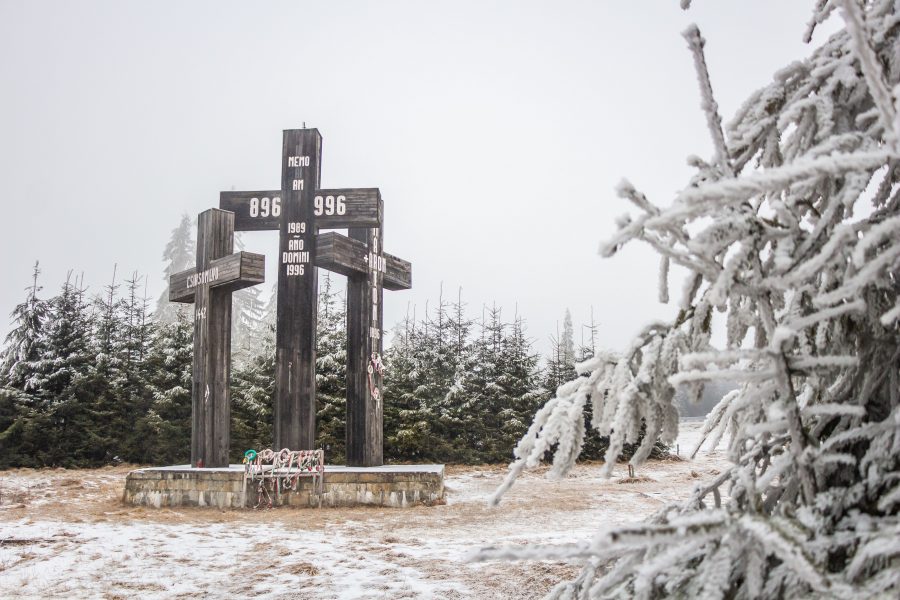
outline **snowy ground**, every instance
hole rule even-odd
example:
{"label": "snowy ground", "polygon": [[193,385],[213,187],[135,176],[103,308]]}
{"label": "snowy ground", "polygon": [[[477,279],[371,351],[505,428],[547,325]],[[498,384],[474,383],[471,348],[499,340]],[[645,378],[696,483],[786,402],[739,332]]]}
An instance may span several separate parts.
{"label": "snowy ground", "polygon": [[[484,502],[503,477],[503,467],[447,467],[447,505],[406,509],[279,509],[272,511],[221,511],[214,509],[151,510],[126,506],[119,502],[127,467],[92,470],[19,470],[0,473],[0,597],[168,598],[172,596],[294,598],[535,598],[548,590],[554,583],[577,572],[577,566],[548,562],[469,564],[464,559],[472,549],[484,545],[566,542],[588,538],[599,524],[637,522],[667,502],[685,498],[696,483],[716,475],[724,464],[723,452],[702,453],[693,461],[652,461],[635,474],[651,480],[638,483],[621,483],[625,464],[610,481],[597,478],[598,465],[581,465],[563,482],[550,482],[536,472],[523,476],[497,509],[489,509]],[[698,437],[700,422],[683,422],[679,443],[681,454],[686,456]]]}

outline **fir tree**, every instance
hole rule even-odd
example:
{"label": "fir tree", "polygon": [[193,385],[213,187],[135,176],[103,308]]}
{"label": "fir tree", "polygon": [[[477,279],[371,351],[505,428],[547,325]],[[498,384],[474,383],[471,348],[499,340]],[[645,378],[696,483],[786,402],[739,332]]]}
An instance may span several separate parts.
{"label": "fir tree", "polygon": [[195,243],[193,237],[193,226],[190,218],[185,212],[182,216],[178,226],[173,229],[170,239],[165,248],[162,258],[165,264],[163,275],[164,288],[158,299],[154,313],[156,320],[161,323],[171,323],[175,321],[178,314],[189,312],[183,304],[169,303],[169,278],[174,274],[194,267],[196,260]]}
{"label": "fir tree", "polygon": [[574,330],[570,311],[567,307],[564,317],[563,332],[561,340],[561,352],[563,364],[567,366],[571,365],[573,369],[576,360],[574,336]]}
{"label": "fir tree", "polygon": [[19,400],[17,390],[10,388],[0,387],[0,469],[7,469],[12,467],[29,465],[27,459],[20,454],[22,447],[22,433],[25,423],[28,407]]}
{"label": "fir tree", "polygon": [[575,356],[574,333],[570,311],[566,309],[562,334],[560,335],[557,324],[557,333],[555,337],[551,335],[551,352],[547,359],[547,366],[545,372],[545,385],[547,389],[554,391],[561,385],[575,376]]}
{"label": "fir tree", "polygon": [[133,416],[120,400],[127,389],[127,365],[128,353],[125,321],[128,312],[127,303],[118,296],[119,285],[116,281],[116,269],[114,268],[112,281],[101,294],[95,296],[92,303],[94,329],[92,338],[95,357],[92,384],[95,409],[98,421],[93,431],[94,445],[100,460],[110,461],[117,457],[121,447],[119,438],[128,428]]}
{"label": "fir tree", "polygon": [[[484,443],[483,430],[485,424],[482,411],[484,404],[482,394],[486,381],[482,378],[489,367],[476,356],[480,346],[468,339],[473,322],[464,316],[465,305],[459,289],[456,303],[445,305],[441,294],[438,301],[439,313],[443,312],[446,317],[437,319],[438,343],[445,338],[444,345],[435,356],[454,369],[452,377],[448,382],[450,388],[442,387],[443,397],[426,402],[425,406],[433,407],[431,429],[444,443],[440,445],[434,444],[431,450],[434,461],[439,457],[454,462],[478,462],[479,446]],[[442,333],[443,329],[448,329],[447,336]]]}
{"label": "fir tree", "polygon": [[32,284],[26,288],[26,299],[13,310],[11,317],[15,326],[6,338],[5,347],[0,360],[0,386],[9,387],[22,391],[29,391],[29,378],[36,368],[36,364],[43,350],[43,341],[44,328],[49,312],[49,304],[37,296],[42,288],[38,283],[40,273],[39,262],[34,263],[32,278]]}
{"label": "fir tree", "polygon": [[449,325],[457,362],[460,362],[465,354],[469,351],[468,345],[473,321],[465,315],[466,304],[462,301],[462,287],[458,288],[457,301],[450,306],[450,316]]}
{"label": "fir tree", "polygon": [[241,462],[245,450],[270,448],[273,444],[275,361],[274,337],[270,334],[265,337],[260,350],[253,358],[233,370],[231,389],[232,407],[231,456],[233,462]]}
{"label": "fir tree", "polygon": [[414,371],[417,385],[413,391],[413,396],[418,402],[418,409],[428,426],[426,444],[420,451],[425,459],[436,460],[440,457],[453,457],[454,438],[459,432],[460,420],[459,411],[454,401],[448,398],[448,393],[457,381],[459,366],[456,350],[457,338],[449,313],[449,305],[440,293],[433,316],[429,315],[426,307],[426,315],[421,326],[413,331],[415,355]]}
{"label": "fir tree", "polygon": [[[262,300],[262,288],[258,286],[251,286],[232,293],[232,360],[235,365],[240,366],[261,350],[265,329],[266,307]],[[238,231],[235,235],[235,246],[238,251],[246,248]]]}
{"label": "fir tree", "polygon": [[245,450],[267,448],[273,446],[275,359],[275,340],[277,297],[277,284],[271,288],[269,299],[261,311],[259,322],[253,327],[256,331],[253,343],[248,346],[249,358],[245,358],[244,362],[235,365],[232,374],[232,431],[231,446],[232,460],[239,463]]}
{"label": "fir tree", "polygon": [[184,464],[190,461],[192,397],[193,326],[184,314],[177,313],[173,322],[160,324],[152,333],[151,344],[146,358],[150,404],[139,425],[139,429],[151,440],[149,462],[157,464]]}
{"label": "fir tree", "polygon": [[[695,25],[684,33],[694,59],[714,149],[713,160],[690,159],[698,173],[668,207],[656,206],[626,181],[617,192],[638,207],[638,215],[620,221],[620,232],[601,248],[609,256],[634,239],[646,242],[662,254],[660,298],[666,302],[669,261],[689,271],[674,320],[646,325],[622,354],[601,353],[580,367],[584,376],[565,384],[541,410],[518,446],[509,477],[493,498],[497,501],[524,467],[535,464],[556,443],[553,474],[565,475],[580,452],[583,436],[583,408],[590,400],[594,410],[593,427],[611,437],[603,473],[608,475],[623,444],[636,441],[643,425],[648,434],[631,461],[639,466],[657,436],[672,442],[678,430],[675,386],[692,386],[696,396],[704,381],[735,381],[740,387],[726,394],[709,416],[703,433],[719,441],[727,431],[730,466],[716,477],[697,486],[689,501],[665,506],[645,524],[602,528],[591,542],[549,548],[521,547],[481,551],[479,558],[512,557],[571,559],[585,566],[578,578],[555,587],[550,598],[664,597],[768,598],[821,597],[848,598],[896,597],[900,584],[897,508],[900,504],[900,394],[900,303],[896,275],[900,253],[900,191],[898,187],[900,124],[896,95],[900,81],[900,6],[892,0],[817,2],[806,37],[840,5],[846,26],[804,61],[793,62],[745,102],[726,131],[722,129],[703,54],[704,41]],[[727,333],[724,348],[716,348],[710,335],[716,319]]]}
{"label": "fir tree", "polygon": [[62,287],[60,294],[52,299],[44,349],[34,374],[36,389],[40,402],[30,424],[35,430],[40,429],[40,438],[31,442],[41,465],[75,466],[94,463],[97,457],[92,442],[92,433],[97,421],[92,402],[92,390],[90,384],[93,356],[90,345],[90,331],[83,289],[73,281],[70,273]]}
{"label": "fir tree", "polygon": [[407,314],[403,322],[395,328],[392,342],[385,352],[384,401],[384,450],[385,456],[395,460],[410,461],[423,460],[428,450],[431,430],[428,413],[423,409],[421,400],[416,393],[419,387],[420,374],[417,368],[419,363],[417,343],[419,339],[415,319]]}
{"label": "fir tree", "polygon": [[492,453],[486,458],[490,462],[509,461],[515,443],[527,430],[533,416],[546,397],[546,390],[541,386],[538,366],[539,358],[526,334],[524,320],[517,315],[503,338],[495,369],[494,383],[503,399],[502,405],[497,405],[499,424],[498,434],[494,439]]}
{"label": "fir tree", "polygon": [[122,368],[123,378],[121,388],[117,390],[119,411],[126,428],[120,434],[120,450],[115,454],[123,460],[131,462],[146,462],[153,453],[152,439],[143,428],[143,415],[147,414],[153,402],[153,393],[149,380],[151,375],[146,358],[150,350],[153,330],[153,325],[149,319],[148,310],[149,304],[146,295],[146,281],[135,272],[130,279],[126,280],[126,296],[121,306]]}
{"label": "fir tree", "polygon": [[[487,333],[488,327],[483,318],[479,325],[481,333],[480,338],[464,343],[454,355],[456,369],[452,382],[441,403],[435,426],[437,434],[447,441],[442,448],[435,449],[443,459],[453,462],[482,462],[481,458],[489,451],[490,439],[496,424],[489,405],[490,393],[488,389],[495,372],[494,347]],[[499,312],[495,307],[492,314],[496,317],[494,324],[499,327]]]}
{"label": "fir tree", "polygon": [[[261,321],[262,325],[262,329],[265,334],[274,334],[276,328],[277,316],[277,283],[271,286],[269,291],[268,298],[263,307]],[[263,286],[255,286],[261,289]]]}
{"label": "fir tree", "polygon": [[484,309],[476,337],[471,332],[472,321],[465,316],[461,299],[451,305],[438,298],[438,308],[419,322],[409,315],[395,330],[392,342],[386,353],[385,400],[385,455],[394,460],[426,460],[475,463],[508,460],[513,441],[523,432],[545,394],[541,386],[537,364],[538,358],[525,334],[523,321],[518,318],[511,324],[504,323],[500,308]]}
{"label": "fir tree", "polygon": [[125,281],[127,294],[121,307],[122,335],[124,370],[130,377],[137,378],[150,342],[152,328],[149,318],[149,304],[146,294],[146,280],[135,272],[130,279]]}
{"label": "fir tree", "polygon": [[347,384],[346,379],[347,345],[345,299],[332,289],[331,275],[326,273],[319,291],[316,349],[317,436],[316,447],[325,449],[329,462],[341,463],[345,461],[346,402]]}
{"label": "fir tree", "polygon": [[582,325],[581,330],[581,342],[578,348],[576,362],[583,362],[592,358],[596,355],[597,338],[599,330],[599,326],[594,319],[593,305],[590,312],[591,316],[590,325]]}

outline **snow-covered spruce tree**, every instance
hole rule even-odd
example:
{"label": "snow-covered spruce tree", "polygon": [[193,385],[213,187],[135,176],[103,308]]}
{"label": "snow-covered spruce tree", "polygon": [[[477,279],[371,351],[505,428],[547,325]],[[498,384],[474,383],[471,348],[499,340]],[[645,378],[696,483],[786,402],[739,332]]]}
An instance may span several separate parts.
{"label": "snow-covered spruce tree", "polygon": [[[501,312],[495,305],[493,309],[484,309],[482,319],[478,324],[480,332],[476,338],[464,345],[462,351],[455,354],[456,368],[452,383],[441,402],[441,409],[437,416],[440,423],[438,429],[446,440],[446,460],[465,463],[483,462],[494,447],[499,430],[498,396],[501,391],[496,384],[500,351],[504,326],[501,320]],[[502,455],[499,460],[507,460],[509,455]]]}
{"label": "snow-covered spruce tree", "polygon": [[566,308],[563,331],[560,335],[557,323],[557,334],[550,337],[551,349],[546,361],[545,378],[545,386],[550,390],[555,390],[561,385],[571,380],[576,374],[575,366],[574,333],[569,309]]}
{"label": "snow-covered spruce tree", "polygon": [[128,302],[119,296],[120,284],[116,283],[116,268],[114,268],[112,282],[93,298],[93,327],[92,342],[94,357],[92,380],[93,395],[97,421],[92,433],[99,461],[110,461],[120,455],[122,434],[133,426],[135,416],[128,403],[124,402],[128,388],[128,338],[129,334],[128,319]]}
{"label": "snow-covered spruce tree", "polygon": [[32,376],[36,383],[35,391],[40,401],[30,423],[35,439],[30,445],[40,465],[81,466],[95,461],[94,445],[90,442],[98,420],[94,410],[91,382],[93,355],[90,345],[90,330],[88,309],[81,284],[73,280],[71,271],[59,292],[50,302],[50,313],[47,323],[44,348]]}
{"label": "snow-covered spruce tree", "polygon": [[0,469],[19,466],[39,466],[35,447],[28,448],[36,436],[32,435],[35,418],[40,414],[40,407],[32,374],[35,370],[45,347],[45,331],[50,309],[49,302],[38,297],[41,287],[37,282],[40,272],[39,265],[35,262],[32,278],[32,284],[26,288],[26,299],[16,306],[11,315],[14,328],[6,337],[4,347],[0,355]]}
{"label": "snow-covered spruce tree", "polygon": [[562,346],[561,350],[562,356],[562,361],[566,364],[574,364],[576,356],[575,352],[574,331],[570,309],[567,308],[564,315],[563,330],[561,341]]}
{"label": "snow-covered spruce tree", "polygon": [[[262,351],[265,339],[266,327],[265,323],[266,313],[266,306],[262,299],[262,286],[251,286],[235,292],[232,296],[232,359],[235,365],[241,365]],[[236,232],[234,238],[236,251],[241,251],[245,249],[245,245],[241,237],[240,232]]]}
{"label": "snow-covered spruce tree", "polygon": [[244,364],[236,367],[232,372],[231,390],[232,396],[231,429],[231,452],[232,462],[240,462],[246,450],[272,447],[273,441],[274,385],[275,377],[275,352],[274,333],[265,336],[258,353]]}
{"label": "snow-covered spruce tree", "polygon": [[178,272],[191,268],[195,265],[195,244],[193,236],[193,225],[190,217],[184,212],[178,225],[172,231],[170,239],[165,248],[162,257],[165,264],[163,275],[163,281],[164,287],[158,299],[154,313],[155,319],[161,323],[170,323],[174,322],[178,313],[190,313],[185,304],[174,304],[169,302],[169,277]]}
{"label": "snow-covered spruce tree", "polygon": [[[593,416],[592,405],[588,403],[584,407],[585,433],[579,458],[583,460],[602,460],[609,445],[609,436],[601,436],[598,431],[590,426]],[[591,307],[591,320],[590,325],[584,324],[581,328],[581,340],[577,349],[576,362],[584,362],[594,357],[597,351],[599,335],[599,326],[594,318],[593,307]],[[637,443],[625,445],[619,459],[631,458],[636,447]],[[659,454],[664,454],[668,450],[666,446],[658,444]],[[574,364],[570,371],[575,372]],[[651,453],[652,457],[658,453]],[[558,388],[554,387],[554,391]]]}
{"label": "snow-covered spruce tree", "polygon": [[[270,286],[268,293],[268,298],[264,303],[262,310],[262,315],[261,320],[262,330],[266,335],[273,334],[276,328],[277,316],[277,281],[275,285]],[[263,286],[255,286],[261,289]]]}
{"label": "snow-covered spruce tree", "polygon": [[[579,561],[585,567],[574,581],[561,583],[549,594],[551,598],[653,597],[896,597],[900,584],[900,342],[897,270],[900,262],[900,123],[897,116],[900,70],[900,5],[894,0],[818,0],[808,32],[838,9],[846,25],[806,60],[790,64],[747,100],[723,132],[703,56],[704,41],[694,25],[685,32],[697,69],[715,152],[711,162],[691,158],[698,173],[668,207],[656,206],[626,181],[618,187],[619,194],[636,205],[639,214],[621,221],[619,233],[601,249],[608,256],[633,239],[651,244],[662,256],[660,296],[665,301],[668,263],[679,264],[690,272],[673,321],[647,324],[622,354],[601,353],[578,367],[586,376],[564,385],[539,413],[518,446],[508,479],[493,498],[497,502],[523,468],[534,466],[557,443],[552,474],[563,475],[574,465],[584,434],[581,414],[587,401],[595,408],[592,426],[612,437],[603,473],[608,475],[624,442],[635,439],[642,422],[649,434],[631,462],[641,463],[653,439],[674,440],[679,422],[673,401],[676,386],[685,385],[697,396],[706,381],[733,380],[741,386],[725,396],[710,415],[704,430],[717,440],[727,433],[730,468],[696,488],[688,503],[666,507],[644,524],[602,529],[593,540],[562,546],[483,549],[475,558],[549,558]],[[712,346],[712,321],[721,319],[728,336],[724,349]]]}
{"label": "snow-covered spruce tree", "polygon": [[465,461],[497,463],[508,460],[514,443],[527,429],[527,425],[546,396],[539,382],[538,360],[525,333],[523,320],[517,316],[512,323],[504,323],[500,309],[495,306],[487,311],[480,324],[481,334],[474,342],[458,391],[453,389],[448,396],[457,395],[463,400],[458,414],[459,432],[455,438],[465,442],[465,449],[473,455]]}
{"label": "snow-covered spruce tree", "polygon": [[27,407],[23,406],[14,389],[0,387],[0,469],[7,469],[25,464],[24,457],[20,456],[23,430],[26,424]]}
{"label": "snow-covered spruce tree", "polygon": [[127,294],[124,300],[122,319],[124,324],[123,335],[124,370],[132,377],[138,377],[137,370],[141,368],[150,342],[152,331],[152,326],[150,322],[149,302],[146,296],[146,278],[134,272],[130,279],[125,280]]}
{"label": "snow-covered spruce tree", "polygon": [[345,461],[346,403],[346,385],[347,343],[345,297],[333,289],[333,284],[330,274],[326,274],[319,292],[316,347],[317,448],[324,448],[329,461],[340,464]]}
{"label": "snow-covered spruce tree", "polygon": [[465,313],[467,304],[462,300],[462,288],[458,287],[457,302],[451,303],[450,310],[450,326],[456,360],[457,364],[462,361],[463,356],[469,351],[469,339],[473,322]]}
{"label": "snow-covered spruce tree", "polygon": [[430,414],[422,405],[421,399],[417,394],[420,378],[420,363],[418,356],[420,338],[415,319],[407,315],[402,323],[395,327],[392,342],[385,351],[384,404],[384,456],[394,460],[423,460],[431,439]]}
{"label": "snow-covered spruce tree", "polygon": [[[427,433],[418,439],[425,444],[420,450],[421,459],[436,460],[447,460],[454,455],[453,446],[461,425],[455,401],[447,396],[457,379],[459,360],[465,360],[465,351],[459,358],[457,354],[458,337],[454,321],[450,314],[450,304],[445,301],[441,292],[436,307],[432,314],[428,314],[427,303],[425,318],[413,329],[412,349],[414,360],[413,380],[415,384],[412,394],[417,413],[413,418],[427,423]],[[389,371],[386,375],[386,391],[391,376]],[[389,362],[386,368],[394,369]]]}
{"label": "snow-covered spruce tree", "polygon": [[28,380],[42,351],[44,327],[50,311],[49,303],[38,296],[42,288],[38,283],[40,273],[39,262],[33,266],[32,283],[26,290],[26,299],[15,307],[11,315],[15,328],[6,336],[4,352],[0,356],[0,386],[13,388],[22,391],[28,391],[29,386]]}
{"label": "snow-covered spruce tree", "polygon": [[461,299],[455,304],[446,302],[441,291],[436,311],[429,315],[427,303],[425,317],[417,322],[414,309],[395,329],[392,342],[385,350],[384,410],[385,418],[385,456],[392,460],[430,460],[435,461],[466,460],[459,450],[469,447],[461,438],[463,425],[460,421],[460,404],[466,401],[453,391],[460,389],[465,365],[470,365],[471,345],[468,338],[471,321],[465,317]]}
{"label": "snow-covered spruce tree", "polygon": [[577,350],[577,362],[583,362],[592,358],[596,353],[597,339],[599,331],[599,324],[595,321],[594,316],[593,307],[591,307],[591,322],[589,326],[585,324],[581,326],[581,340]]}
{"label": "snow-covered spruce tree", "polygon": [[248,355],[233,367],[231,384],[232,404],[231,422],[232,426],[231,443],[231,452],[232,462],[240,462],[246,450],[267,448],[273,446],[273,438],[275,362],[275,328],[276,286],[271,292],[267,307],[260,310],[258,322],[252,327],[255,331],[253,341],[247,347]]}
{"label": "snow-covered spruce tree", "polygon": [[139,426],[151,440],[149,462],[156,464],[185,464],[190,458],[192,400],[191,395],[193,345],[193,324],[186,314],[176,314],[173,322],[160,324],[154,328],[146,361],[149,390],[152,401]]}
{"label": "snow-covered spruce tree", "polygon": [[517,315],[503,333],[497,359],[493,383],[501,402],[493,407],[499,421],[499,429],[493,441],[492,453],[484,458],[492,463],[508,460],[511,449],[516,441],[527,431],[528,423],[540,406],[542,399],[546,397],[546,390],[540,385],[539,356],[534,351],[531,340],[526,335],[525,323],[522,317]]}
{"label": "snow-covered spruce tree", "polygon": [[130,462],[147,462],[154,452],[152,436],[148,435],[151,431],[144,429],[145,421],[144,416],[148,414],[153,402],[153,390],[150,382],[152,374],[147,359],[151,349],[154,328],[156,324],[151,321],[146,287],[147,279],[134,272],[130,279],[125,280],[126,291],[120,319],[122,322],[123,384],[118,394],[120,406],[123,410],[126,429],[121,432],[119,440],[120,448],[117,454],[121,459]]}

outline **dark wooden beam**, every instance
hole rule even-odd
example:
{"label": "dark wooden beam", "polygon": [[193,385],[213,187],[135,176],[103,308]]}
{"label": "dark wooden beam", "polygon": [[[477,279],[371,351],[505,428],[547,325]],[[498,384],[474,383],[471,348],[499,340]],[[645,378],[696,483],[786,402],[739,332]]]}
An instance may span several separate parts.
{"label": "dark wooden beam", "polygon": [[296,450],[314,449],[315,439],[316,396],[315,363],[317,281],[315,237],[318,225],[312,201],[319,187],[322,138],[316,129],[284,130],[282,164],[280,242],[277,300],[274,435],[275,447]]}
{"label": "dark wooden beam", "polygon": [[382,397],[383,371],[381,364],[383,329],[383,291],[382,284],[385,270],[381,228],[361,229],[353,228],[348,231],[350,241],[354,247],[360,244],[367,255],[365,262],[366,268],[362,273],[354,272],[347,277],[347,393],[346,448],[348,465],[366,467],[383,465],[383,404]]}
{"label": "dark wooden beam", "polygon": [[316,266],[334,272],[347,276],[366,273],[367,267],[366,259],[367,255],[366,243],[357,241],[335,232],[327,232],[317,235],[316,240]]}
{"label": "dark wooden beam", "polygon": [[198,274],[197,269],[191,269],[174,274],[170,277],[169,298],[170,302],[194,303],[196,289],[201,285],[207,285],[213,288],[224,288],[232,292],[264,282],[265,266],[265,255],[242,251],[210,261],[209,267]]}
{"label": "dark wooden beam", "polygon": [[393,291],[406,290],[411,289],[412,285],[412,264],[391,254],[385,253],[386,270],[384,278],[384,289]]}
{"label": "dark wooden beam", "polygon": [[[192,418],[191,463],[193,467],[227,467],[230,442],[230,394],[231,334],[231,293],[226,290],[217,290],[206,283],[195,287],[194,354],[192,381]],[[226,257],[233,250],[233,213],[211,208],[198,216],[196,272],[204,273],[219,259]]]}
{"label": "dark wooden beam", "polygon": [[[335,232],[325,232],[316,237],[316,266],[347,276],[366,273],[368,268],[368,250],[365,242],[359,241]],[[384,289],[393,290],[402,290],[411,289],[412,282],[411,263],[383,252],[385,268],[383,285]]]}
{"label": "dark wooden beam", "polygon": [[[313,210],[319,229],[337,229],[353,227],[380,227],[383,217],[383,203],[378,188],[350,188],[346,189],[318,189],[312,197]],[[279,230],[284,208],[282,192],[278,190],[266,191],[229,191],[220,193],[220,208],[235,213],[235,231]]]}

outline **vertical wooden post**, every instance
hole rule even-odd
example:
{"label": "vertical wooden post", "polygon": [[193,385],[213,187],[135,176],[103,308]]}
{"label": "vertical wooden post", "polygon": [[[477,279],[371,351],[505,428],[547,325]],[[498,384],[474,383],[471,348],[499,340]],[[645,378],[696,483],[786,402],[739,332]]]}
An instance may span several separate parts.
{"label": "vertical wooden post", "polygon": [[[192,421],[191,464],[195,467],[227,467],[230,442],[230,392],[229,387],[231,356],[231,291],[213,288],[207,285],[198,285],[195,292],[194,351],[192,397]],[[231,254],[233,248],[234,228],[234,213],[217,209],[209,209],[198,216],[196,272],[201,273],[210,268],[211,261]]]}
{"label": "vertical wooden post", "polygon": [[276,448],[312,449],[315,441],[315,344],[316,328],[317,272],[314,264],[316,225],[312,199],[319,186],[322,137],[316,129],[284,130],[283,137],[282,194],[284,214],[280,226],[280,243],[277,300],[275,400],[274,413],[274,439]]}
{"label": "vertical wooden post", "polygon": [[383,413],[381,356],[383,345],[383,277],[385,270],[385,263],[381,228],[364,229],[351,227],[348,232],[349,237],[367,243],[367,273],[348,277],[347,298],[347,418],[346,433],[347,463],[351,466],[379,466],[383,464]]}

